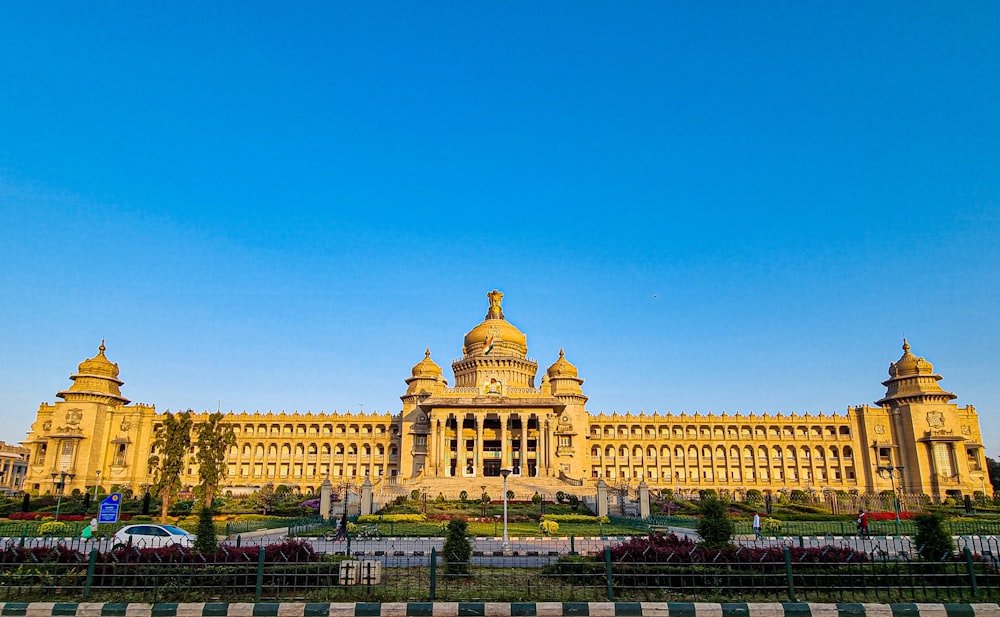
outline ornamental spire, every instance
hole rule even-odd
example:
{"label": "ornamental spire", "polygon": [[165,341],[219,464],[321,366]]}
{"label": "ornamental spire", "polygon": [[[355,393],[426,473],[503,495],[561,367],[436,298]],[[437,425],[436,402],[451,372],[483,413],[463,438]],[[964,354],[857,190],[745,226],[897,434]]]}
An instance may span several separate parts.
{"label": "ornamental spire", "polygon": [[493,291],[486,294],[490,304],[488,312],[486,315],[485,319],[505,319],[501,306],[501,302],[504,294],[495,289]]}

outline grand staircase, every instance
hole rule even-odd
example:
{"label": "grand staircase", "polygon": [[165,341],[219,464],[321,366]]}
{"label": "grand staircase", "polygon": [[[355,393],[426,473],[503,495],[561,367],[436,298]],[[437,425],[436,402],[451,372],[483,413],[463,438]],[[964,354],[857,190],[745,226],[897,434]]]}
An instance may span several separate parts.
{"label": "grand staircase", "polygon": [[[417,478],[404,483],[388,484],[382,487],[382,494],[391,497],[397,495],[408,495],[415,489],[426,493],[428,499],[435,499],[440,494],[446,499],[459,499],[461,491],[466,491],[468,500],[478,499],[484,490],[495,501],[502,499],[503,488],[503,478],[498,477],[489,477]],[[553,477],[530,477],[510,476],[507,480],[508,491],[513,491],[515,500],[528,500],[537,492],[547,500],[552,500],[559,491],[568,495],[573,494],[579,497],[596,491],[592,486],[581,486]]]}

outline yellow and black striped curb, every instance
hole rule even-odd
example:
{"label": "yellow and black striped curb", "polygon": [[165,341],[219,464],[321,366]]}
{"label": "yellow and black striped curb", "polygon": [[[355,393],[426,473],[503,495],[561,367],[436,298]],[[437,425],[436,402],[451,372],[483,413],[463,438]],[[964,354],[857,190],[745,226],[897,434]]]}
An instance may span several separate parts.
{"label": "yellow and black striped curb", "polygon": [[519,603],[465,602],[353,603],[103,603],[0,602],[0,616],[5,617],[564,617],[1000,617],[1000,606],[996,603],[694,603],[634,602],[524,602]]}

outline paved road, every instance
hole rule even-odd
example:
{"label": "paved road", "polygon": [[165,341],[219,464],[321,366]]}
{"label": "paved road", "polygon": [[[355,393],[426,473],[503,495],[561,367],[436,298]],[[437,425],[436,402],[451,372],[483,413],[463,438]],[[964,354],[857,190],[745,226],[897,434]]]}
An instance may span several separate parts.
{"label": "paved road", "polygon": [[[523,566],[547,564],[572,551],[581,554],[600,554],[606,546],[622,542],[627,538],[615,536],[600,538],[592,537],[571,539],[562,537],[510,538],[510,548],[505,550],[501,538],[474,538],[474,561],[478,563],[501,565],[514,562]],[[756,540],[751,536],[738,536],[733,540],[744,546],[786,546],[821,547],[830,546],[847,547],[874,555],[892,558],[913,556],[914,549],[910,536],[874,536],[863,538],[856,536],[811,536],[773,537]],[[445,542],[443,537],[421,538],[387,537],[380,540],[350,540],[350,554],[363,558],[377,558],[387,565],[425,565],[433,547],[439,555]],[[111,539],[105,538],[85,541],[81,538],[24,538],[25,547],[46,546],[64,546],[86,552],[94,547],[103,552],[111,549]],[[1000,559],[1000,539],[996,536],[959,536],[955,538],[959,550],[967,547],[975,553]],[[269,545],[287,539],[287,529],[253,531],[226,539],[227,544],[247,546]],[[318,552],[347,554],[348,549],[347,541],[306,538]],[[697,534],[692,530],[684,528],[670,528],[677,535],[697,539]],[[19,546],[22,539],[3,537],[0,541],[4,547]]]}

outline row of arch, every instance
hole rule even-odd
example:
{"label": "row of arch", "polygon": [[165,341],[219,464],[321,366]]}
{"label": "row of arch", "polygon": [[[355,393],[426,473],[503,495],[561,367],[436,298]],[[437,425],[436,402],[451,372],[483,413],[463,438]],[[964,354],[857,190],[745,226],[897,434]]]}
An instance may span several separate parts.
{"label": "row of arch", "polygon": [[310,424],[274,423],[250,423],[242,424],[233,422],[229,423],[236,435],[281,436],[325,436],[348,435],[373,436],[379,437],[399,433],[394,423],[314,423]]}
{"label": "row of arch", "polygon": [[257,442],[256,444],[245,443],[232,446],[229,453],[231,459],[239,457],[249,457],[249,461],[272,459],[289,459],[301,461],[304,456],[325,458],[345,455],[352,456],[372,456],[384,456],[387,452],[390,457],[398,456],[398,448],[396,444],[342,442],[317,444],[287,443],[281,444]]}
{"label": "row of arch", "polygon": [[759,425],[688,425],[592,424],[590,428],[591,439],[826,439],[851,439],[851,428],[846,425],[781,425],[777,424]]}
{"label": "row of arch", "polygon": [[675,459],[697,462],[701,460],[710,460],[726,462],[740,461],[745,464],[749,461],[759,464],[764,464],[773,461],[789,460],[793,462],[800,458],[807,462],[814,459],[821,462],[825,460],[828,452],[830,460],[839,461],[842,455],[845,460],[853,460],[853,448],[849,446],[827,446],[767,446],[733,445],[728,447],[719,445],[715,446],[704,445],[700,446],[692,445],[687,446],[677,445],[644,446],[610,445],[603,447],[595,444],[591,449],[591,459],[627,459],[631,458],[669,461]]}

